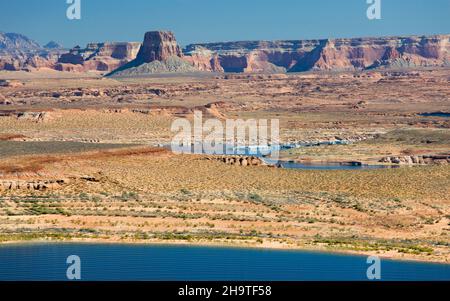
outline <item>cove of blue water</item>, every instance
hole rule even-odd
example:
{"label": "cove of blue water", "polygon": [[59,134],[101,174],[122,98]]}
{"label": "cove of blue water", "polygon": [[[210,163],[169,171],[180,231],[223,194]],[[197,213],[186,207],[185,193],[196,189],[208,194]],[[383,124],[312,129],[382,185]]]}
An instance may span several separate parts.
{"label": "cove of blue water", "polygon": [[293,162],[283,161],[279,161],[278,165],[279,164],[281,168],[292,169],[316,170],[352,170],[373,169],[396,168],[400,166],[391,165],[393,166],[387,165],[375,165],[353,164],[355,165],[350,164],[348,165],[336,163],[310,164]]}
{"label": "cove of blue water", "polygon": [[423,113],[419,114],[420,116],[427,117],[442,117],[446,118],[445,117],[449,118],[450,117],[450,113],[446,112],[433,112],[429,113]]}
{"label": "cove of blue water", "polygon": [[[53,244],[33,244],[0,246],[0,280],[66,280],[67,256],[76,255],[81,258],[81,280],[179,280],[183,281],[202,280],[247,280],[251,281],[264,280],[268,281],[285,280],[367,280],[366,273],[367,268],[366,257],[314,252],[213,247],[151,245],[104,244],[85,244],[57,243]],[[381,260],[381,280],[450,280],[450,265]]]}
{"label": "cove of blue water", "polygon": [[[291,169],[316,170],[350,170],[373,169],[396,168],[400,166],[388,165],[367,165],[354,162],[354,164],[350,164],[330,163],[326,162],[322,163],[301,163],[288,161],[276,160],[272,159],[272,151],[277,151],[293,148],[295,146],[279,146],[275,148],[268,147],[262,150],[257,146],[250,147],[248,146],[244,146],[236,148],[229,146],[225,146],[222,155],[235,155],[254,156],[262,159],[267,164],[276,166],[280,168]],[[196,151],[192,144],[188,153],[197,154],[206,154],[199,144],[200,151]],[[305,145],[307,144],[297,147],[310,147],[316,145]],[[163,146],[167,149],[171,149],[170,146]],[[320,146],[320,143],[316,144]],[[214,153],[210,154],[214,156]]]}

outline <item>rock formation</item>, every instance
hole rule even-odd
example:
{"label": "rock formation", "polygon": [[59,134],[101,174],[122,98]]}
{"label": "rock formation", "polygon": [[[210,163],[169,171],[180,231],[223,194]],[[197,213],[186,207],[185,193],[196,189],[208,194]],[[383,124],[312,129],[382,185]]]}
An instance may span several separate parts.
{"label": "rock formation", "polygon": [[7,99],[1,94],[0,95],[0,105],[9,105],[13,103]]}
{"label": "rock formation", "polygon": [[32,70],[36,69],[49,68],[60,71],[75,71],[79,72],[92,71],[100,71],[109,72],[135,59],[142,43],[136,42],[114,43],[90,43],[84,48],[77,46],[68,51],[63,49],[61,45],[53,41],[48,43],[43,47],[29,38],[19,34],[7,33],[9,34],[0,33],[0,70],[8,70],[12,71],[23,70]]}
{"label": "rock formation", "polygon": [[379,162],[386,163],[396,164],[401,165],[431,164],[446,165],[450,163],[450,155],[422,155],[420,156],[391,156],[382,158]]}
{"label": "rock formation", "polygon": [[209,50],[202,47],[198,47],[190,52],[188,56],[184,56],[184,59],[187,61],[200,71],[213,72],[224,72],[224,68],[220,65],[219,56],[213,52]]}
{"label": "rock formation", "polygon": [[241,156],[226,155],[222,156],[216,156],[208,157],[205,159],[210,160],[216,160],[224,163],[229,165],[244,166],[257,166],[266,165],[260,158],[253,156]]}
{"label": "rock formation", "polygon": [[63,49],[63,46],[60,44],[54,41],[52,41],[48,42],[46,45],[42,46],[47,49]]}
{"label": "rock formation", "polygon": [[140,48],[141,44],[137,42],[118,42],[116,43],[90,43],[84,49],[77,46],[72,49],[67,53],[62,54],[59,58],[57,64],[55,65],[55,69],[61,71],[103,71],[108,72],[118,68],[135,59]]}
{"label": "rock formation", "polygon": [[402,68],[425,67],[441,67],[450,66],[450,35],[391,37],[369,38],[335,39],[287,41],[254,41],[196,44],[188,45],[184,50],[185,56],[198,56],[198,49],[203,49],[203,53],[207,53],[207,56],[217,55],[219,63],[225,72],[279,72],[284,70],[288,72],[317,71],[345,71],[364,70],[376,68]]}
{"label": "rock formation", "polygon": [[6,87],[15,88],[23,86],[23,83],[17,80],[10,80],[0,79],[0,87]]}
{"label": "rock formation", "polygon": [[41,49],[40,45],[36,42],[23,35],[15,33],[6,33],[0,32],[0,53],[17,54],[32,53]]}
{"label": "rock formation", "polygon": [[60,49],[47,49],[41,48],[39,44],[23,35],[14,33],[0,33],[0,70],[8,70],[12,71],[23,70],[27,70],[41,68],[52,68],[62,50]]}
{"label": "rock formation", "polygon": [[143,43],[136,58],[132,61],[109,74],[112,76],[137,76],[156,73],[182,72],[194,72],[199,70],[193,65],[193,63],[183,59],[183,54],[176,41],[174,34],[169,31],[152,31],[145,34]]}
{"label": "rock formation", "polygon": [[62,71],[94,71],[112,72],[116,75],[138,75],[165,72],[187,72],[200,71],[204,72],[277,73],[312,71],[356,71],[374,69],[396,69],[430,67],[450,67],[450,35],[394,37],[306,40],[264,41],[250,41],[195,44],[189,45],[182,50],[178,45],[173,33],[169,31],[151,31],[146,33],[141,48],[141,43],[92,43],[83,48],[78,46],[66,52],[56,43],[49,43],[42,49],[39,44],[20,34],[8,34],[0,33],[0,70],[24,70],[44,68],[51,68]]}
{"label": "rock formation", "polygon": [[68,179],[52,179],[48,180],[28,180],[30,181],[24,180],[0,180],[0,191],[17,190],[31,190],[44,191],[48,189],[57,189],[63,185],[68,183]]}
{"label": "rock formation", "polygon": [[173,56],[182,57],[183,55],[181,49],[177,44],[175,37],[173,33],[169,31],[152,31],[145,34],[143,43],[141,48],[137,56],[137,60],[143,63],[149,63],[155,61],[165,61]]}
{"label": "rock formation", "polygon": [[24,63],[24,68],[22,69],[31,69],[54,68],[55,60],[55,58],[48,57],[44,57],[39,55],[34,55],[27,58]]}

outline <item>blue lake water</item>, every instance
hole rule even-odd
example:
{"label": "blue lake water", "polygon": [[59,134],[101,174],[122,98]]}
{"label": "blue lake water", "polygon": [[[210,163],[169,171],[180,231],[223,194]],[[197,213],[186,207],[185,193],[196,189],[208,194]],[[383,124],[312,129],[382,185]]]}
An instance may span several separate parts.
{"label": "blue lake water", "polygon": [[432,112],[430,113],[423,113],[419,114],[420,116],[427,117],[439,117],[450,118],[450,113],[446,112]]}
{"label": "blue lake water", "polygon": [[[264,280],[268,281],[285,280],[367,280],[366,275],[367,266],[366,257],[314,252],[213,247],[153,245],[51,243],[53,244],[32,244],[0,246],[0,280],[66,280],[67,256],[76,255],[81,258],[81,280],[177,280],[181,281],[202,280],[246,280],[253,281]],[[381,280],[450,280],[450,265],[381,260]]]}
{"label": "blue lake water", "polygon": [[[316,170],[355,170],[374,169],[397,168],[401,166],[389,165],[375,165],[353,164],[326,163],[304,163],[285,161],[279,161],[275,164],[281,168],[290,169]],[[267,159],[267,163],[271,164],[271,161]]]}
{"label": "blue lake water", "polygon": [[[289,169],[318,170],[352,170],[373,169],[396,168],[400,166],[390,165],[368,165],[357,162],[350,162],[345,164],[329,162],[305,163],[277,160],[272,159],[271,154],[272,149],[269,147],[265,148],[263,152],[256,146],[252,147],[246,146],[236,148],[228,146],[224,146],[224,152],[218,155],[237,155],[254,156],[262,159],[267,164],[276,166],[280,168]],[[191,145],[186,153],[199,154],[205,154],[204,150],[200,146],[198,147],[202,150],[196,151],[193,145]],[[287,146],[278,146],[277,151],[289,149],[295,147]],[[297,147],[312,147],[316,145],[303,145]],[[166,145],[164,147],[170,150],[172,146]],[[214,152],[209,154],[214,155]],[[264,154],[270,154],[267,156]]]}

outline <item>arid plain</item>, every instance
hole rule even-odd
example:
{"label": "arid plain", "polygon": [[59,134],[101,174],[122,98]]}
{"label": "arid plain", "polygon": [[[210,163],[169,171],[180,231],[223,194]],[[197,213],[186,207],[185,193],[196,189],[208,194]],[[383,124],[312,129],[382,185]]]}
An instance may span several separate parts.
{"label": "arid plain", "polygon": [[[166,75],[122,79],[102,77],[95,72],[78,74],[50,70],[35,72],[1,72],[0,105],[0,241],[73,240],[112,242],[217,244],[262,247],[307,249],[375,254],[390,257],[442,262],[450,262],[450,170],[448,157],[450,153],[450,69],[421,69],[404,71],[337,72],[278,74],[204,74]],[[357,170],[310,170],[230,165],[214,160],[205,155],[177,155],[157,145],[169,144],[173,136],[169,126],[176,117],[192,118],[195,110],[203,111],[205,118],[280,119],[281,142],[312,143],[328,141],[332,143],[281,151],[281,159],[302,162],[359,162],[363,164],[400,166],[396,168]]]}

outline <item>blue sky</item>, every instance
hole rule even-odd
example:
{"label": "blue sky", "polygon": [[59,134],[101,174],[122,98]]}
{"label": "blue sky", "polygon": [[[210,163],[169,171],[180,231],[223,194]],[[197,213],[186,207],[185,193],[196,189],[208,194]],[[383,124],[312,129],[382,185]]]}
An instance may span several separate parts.
{"label": "blue sky", "polygon": [[183,45],[196,42],[251,40],[301,39],[316,38],[426,34],[450,33],[450,0],[382,0],[382,19],[371,21],[366,18],[367,0],[135,0],[82,0],[82,20],[68,20],[66,16],[67,0],[0,0],[0,31],[22,33],[43,44],[51,40],[58,41],[68,48],[77,44],[84,45],[88,42],[115,41],[141,41],[145,32],[151,30],[165,29],[174,31],[179,42]]}

